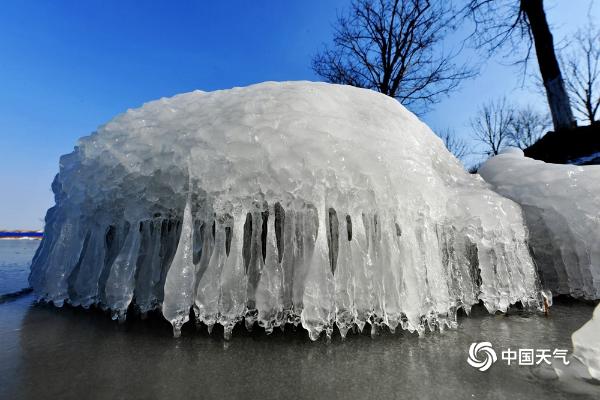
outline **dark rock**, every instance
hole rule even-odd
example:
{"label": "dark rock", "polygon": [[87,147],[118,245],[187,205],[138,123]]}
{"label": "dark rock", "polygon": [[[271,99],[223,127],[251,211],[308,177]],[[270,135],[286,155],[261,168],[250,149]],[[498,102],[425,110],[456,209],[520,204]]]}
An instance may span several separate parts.
{"label": "dark rock", "polygon": [[583,165],[600,164],[600,123],[596,121],[593,125],[577,127],[572,129],[561,130],[556,132],[550,131],[533,145],[524,150],[525,156],[550,163],[565,164],[578,164]]}

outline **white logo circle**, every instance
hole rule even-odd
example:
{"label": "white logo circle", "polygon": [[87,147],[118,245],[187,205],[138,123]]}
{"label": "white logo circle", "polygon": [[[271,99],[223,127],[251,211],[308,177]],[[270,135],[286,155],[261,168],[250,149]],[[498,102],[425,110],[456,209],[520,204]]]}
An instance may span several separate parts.
{"label": "white logo circle", "polygon": [[[481,342],[479,343],[472,343],[469,349],[469,355],[467,361],[471,366],[478,369],[483,372],[489,369],[493,363],[497,362],[497,356],[490,342]],[[482,355],[482,359],[478,358]]]}

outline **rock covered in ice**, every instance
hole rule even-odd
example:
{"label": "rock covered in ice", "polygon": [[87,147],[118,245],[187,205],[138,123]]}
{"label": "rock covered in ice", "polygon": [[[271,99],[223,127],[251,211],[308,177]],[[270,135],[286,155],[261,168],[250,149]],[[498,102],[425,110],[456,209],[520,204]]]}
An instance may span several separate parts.
{"label": "rock covered in ice", "polygon": [[286,323],[302,324],[314,340],[324,331],[330,336],[335,323],[343,336],[352,326],[397,327],[419,332],[456,325],[456,311],[482,301],[491,313],[518,301],[531,308],[541,304],[536,271],[527,249],[526,234],[519,205],[491,191],[479,177],[468,175],[429,128],[392,98],[367,90],[321,83],[270,83],[207,93],[198,91],[155,101],[120,115],[91,135],[80,140],[73,153],[61,157],[61,167],[53,185],[57,205],[47,212],[45,237],[33,261],[30,281],[40,299],[61,305],[65,302],[86,307],[95,304],[112,310],[114,318],[124,318],[130,304],[143,313],[159,307],[178,335],[192,308],[198,322],[223,325],[226,337],[242,318],[249,328],[257,321],[268,332]]}
{"label": "rock covered in ice", "polygon": [[592,319],[585,324],[578,330],[572,334],[572,340],[574,351],[574,356],[576,357],[586,366],[591,377],[599,381],[600,381],[600,303],[595,309]]}
{"label": "rock covered in ice", "polygon": [[555,293],[566,294],[587,299],[600,299],[600,166],[581,166],[550,164],[524,157],[522,150],[513,150],[492,158],[479,169],[479,174],[492,185],[497,192],[515,201],[522,206],[530,233],[530,245],[538,267],[543,286]]}

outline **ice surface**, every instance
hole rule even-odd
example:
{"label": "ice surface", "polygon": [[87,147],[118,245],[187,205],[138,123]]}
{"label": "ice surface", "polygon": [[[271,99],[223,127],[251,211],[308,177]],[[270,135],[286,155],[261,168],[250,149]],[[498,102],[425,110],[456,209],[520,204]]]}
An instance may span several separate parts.
{"label": "ice surface", "polygon": [[528,307],[538,307],[541,301],[538,279],[526,243],[527,238],[520,206],[490,190],[480,177],[468,175],[431,130],[392,98],[367,90],[321,83],[270,83],[207,93],[198,91],[155,101],[120,115],[91,135],[80,140],[73,153],[61,157],[61,167],[53,185],[57,203],[46,216],[46,234],[33,263],[30,281],[40,299],[60,305],[65,301],[86,307],[95,304],[113,311],[114,318],[123,319],[131,304],[143,313],[159,307],[178,335],[192,308],[198,322],[223,325],[226,337],[242,319],[249,328],[256,322],[268,332],[287,323],[302,323],[313,339],[332,332],[335,323],[343,336],[351,327],[363,328],[368,322],[373,332],[381,325],[418,332],[455,326],[457,308],[468,310],[481,299],[490,312],[503,311],[518,300]]}
{"label": "ice surface", "polygon": [[522,206],[530,233],[530,245],[538,267],[543,286],[556,294],[569,294],[573,296],[588,299],[600,299],[600,166],[581,166],[550,164],[524,157],[522,150],[513,150],[489,159],[479,170],[479,174],[494,187],[497,192],[517,202]]}
{"label": "ice surface", "polygon": [[586,366],[591,377],[599,381],[600,381],[600,303],[595,309],[592,319],[589,321],[572,335],[572,339],[574,350],[574,356],[576,357]]}

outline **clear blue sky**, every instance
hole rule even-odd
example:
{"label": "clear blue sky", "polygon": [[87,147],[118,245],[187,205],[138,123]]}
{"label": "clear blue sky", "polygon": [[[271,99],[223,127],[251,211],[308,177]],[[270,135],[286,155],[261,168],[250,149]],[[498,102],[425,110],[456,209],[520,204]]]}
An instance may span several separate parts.
{"label": "clear blue sky", "polygon": [[[154,99],[196,89],[211,90],[251,84],[267,80],[318,80],[310,68],[311,55],[331,38],[331,25],[337,12],[344,9],[348,0],[258,1],[155,1],[79,0],[44,1],[8,0],[3,2],[0,14],[0,189],[0,228],[41,228],[46,209],[54,203],[49,186],[58,169],[59,155],[71,152],[77,138],[88,134],[117,114]],[[462,89],[423,117],[435,129],[451,127],[461,135],[468,136],[467,122],[482,101],[505,94],[517,97],[517,101],[543,103],[531,88],[519,89],[521,78],[519,70],[490,60],[479,77],[462,85]],[[547,0],[548,14],[558,40],[567,37],[585,22],[590,0]],[[598,4],[593,3],[592,15],[600,16]]]}

